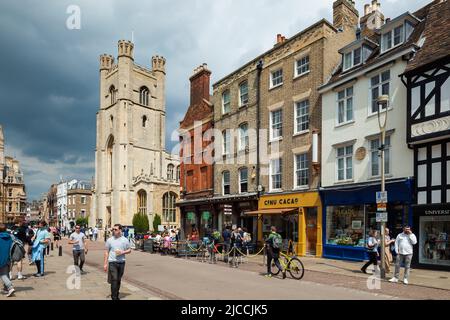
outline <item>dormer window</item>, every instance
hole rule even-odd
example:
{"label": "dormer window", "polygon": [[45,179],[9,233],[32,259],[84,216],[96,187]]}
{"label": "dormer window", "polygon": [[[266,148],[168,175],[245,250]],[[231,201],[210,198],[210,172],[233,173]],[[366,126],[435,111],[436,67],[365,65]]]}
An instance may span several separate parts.
{"label": "dormer window", "polygon": [[381,30],[381,54],[389,50],[401,45],[406,42],[414,30],[414,26],[419,20],[415,17],[407,13],[398,18],[394,19],[383,26]]}
{"label": "dormer window", "polygon": [[404,29],[403,25],[393,29],[382,35],[382,52],[384,52],[398,46],[404,42]]}
{"label": "dormer window", "polygon": [[344,63],[343,70],[345,71],[349,69],[362,63],[362,57],[361,52],[362,54],[362,48],[360,47],[358,48],[353,50],[349,52],[344,54]]}

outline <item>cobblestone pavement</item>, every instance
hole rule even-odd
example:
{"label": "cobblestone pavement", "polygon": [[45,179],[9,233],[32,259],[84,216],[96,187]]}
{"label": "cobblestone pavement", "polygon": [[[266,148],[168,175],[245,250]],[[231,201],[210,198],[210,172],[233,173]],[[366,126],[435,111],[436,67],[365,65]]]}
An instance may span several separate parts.
{"label": "cobblestone pavement", "polygon": [[[50,255],[46,256],[45,265],[45,276],[40,278],[36,278],[32,275],[37,271],[35,265],[30,265],[25,260],[23,274],[28,278],[24,280],[13,280],[13,284],[16,291],[14,295],[8,298],[4,295],[0,295],[0,301],[3,300],[101,300],[110,299],[110,287],[106,280],[106,273],[96,268],[91,267],[87,265],[83,268],[87,273],[77,280],[75,274],[71,273],[73,269],[73,261],[71,256],[64,252],[62,256],[58,256],[58,250],[50,251]],[[122,282],[120,298],[126,300],[144,300],[161,299],[156,295],[132,285],[126,282]],[[17,271],[14,266],[13,276],[17,276]],[[79,283],[79,288],[76,284]],[[89,260],[89,253],[87,256]]]}
{"label": "cobblestone pavement", "polygon": [[[147,253],[134,250],[127,258],[127,263],[121,291],[123,299],[141,300],[154,299],[262,299],[311,299],[315,300],[336,299],[450,299],[450,290],[445,289],[448,285],[449,272],[433,272],[413,269],[409,283],[415,283],[408,286],[381,282],[380,289],[368,289],[368,275],[362,274],[359,270],[361,263],[351,263],[331,260],[302,257],[306,270],[304,278],[300,281],[289,278],[283,281],[279,276],[268,280],[263,275],[266,268],[263,264],[262,256],[248,259],[236,269],[220,261],[216,264],[211,264],[189,259]],[[12,299],[58,299],[63,300],[83,299],[96,300],[109,299],[110,288],[106,281],[106,274],[102,271],[104,241],[90,242],[85,269],[89,274],[81,276],[81,289],[68,290],[67,281],[72,275],[65,272],[72,262],[70,246],[63,240],[64,255],[60,258],[55,249],[46,260],[47,277],[41,278],[29,278],[22,281],[14,280],[17,293]],[[29,275],[35,272],[35,267],[26,265],[24,274]],[[237,294],[238,289],[246,294]],[[373,282],[369,281],[369,286],[373,287]],[[431,287],[440,285],[441,289]],[[6,299],[3,295],[0,300]]]}

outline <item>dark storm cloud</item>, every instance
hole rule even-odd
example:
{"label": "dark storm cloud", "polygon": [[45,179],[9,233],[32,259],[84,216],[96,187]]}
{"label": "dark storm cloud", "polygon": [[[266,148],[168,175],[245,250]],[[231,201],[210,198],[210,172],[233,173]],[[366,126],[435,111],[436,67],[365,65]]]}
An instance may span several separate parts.
{"label": "dark storm cloud", "polygon": [[[24,169],[29,198],[36,198],[60,177],[89,179],[94,174],[95,120],[99,100],[98,58],[100,54],[107,53],[117,56],[117,40],[130,38],[133,30],[135,43],[135,60],[138,64],[150,67],[151,55],[163,55],[167,60],[166,108],[167,112],[166,135],[167,150],[171,150],[175,143],[171,141],[172,131],[177,128],[189,102],[189,77],[193,69],[205,61],[213,72],[212,83],[216,81],[262,52],[271,48],[278,32],[289,37],[323,17],[331,19],[332,0],[310,2],[294,0],[277,1],[265,0],[252,1],[234,0],[191,0],[105,1],[1,0],[0,5],[0,124],[4,126],[7,149],[17,155]],[[407,10],[413,11],[428,2],[423,0],[405,1],[387,1],[381,1],[387,16],[393,17]],[[81,30],[67,30],[66,21],[69,16],[66,12],[68,5],[78,5],[81,9]],[[364,3],[357,1],[360,12]]]}

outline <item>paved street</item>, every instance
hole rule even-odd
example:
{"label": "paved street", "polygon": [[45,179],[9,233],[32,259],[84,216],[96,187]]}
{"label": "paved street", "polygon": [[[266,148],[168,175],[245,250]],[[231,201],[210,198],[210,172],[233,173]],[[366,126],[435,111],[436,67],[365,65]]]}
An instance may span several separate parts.
{"label": "paved street", "polygon": [[[109,299],[110,293],[110,288],[106,281],[106,274],[100,270],[89,267],[85,268],[88,274],[81,276],[79,289],[76,288],[76,281],[70,267],[73,262],[69,255],[58,256],[58,251],[50,251],[50,256],[46,256],[45,264],[46,276],[41,278],[36,278],[32,276],[36,271],[35,265],[24,264],[24,275],[28,277],[26,280],[14,280],[13,282],[16,292],[13,297],[7,298],[3,295],[0,295],[0,300],[102,300]],[[126,299],[138,300],[159,299],[158,297],[129,284],[122,282],[121,298]],[[14,276],[16,276],[16,270],[14,270]],[[70,269],[67,274],[68,268]]]}
{"label": "paved street", "polygon": [[[238,299],[311,299],[315,300],[342,299],[450,299],[450,291],[417,285],[406,286],[399,284],[381,283],[381,290],[370,290],[367,286],[367,276],[350,271],[338,263],[332,260],[304,258],[306,269],[305,277],[301,281],[277,278],[269,279],[263,276],[264,267],[261,256],[241,265],[239,269],[231,268],[220,262],[216,265],[156,254],[134,251],[127,258],[127,263],[122,290],[122,299],[140,300],[157,299],[212,299],[217,300]],[[53,251],[47,259],[47,276],[43,278],[30,278],[23,281],[13,281],[18,292],[13,299],[89,299],[94,300],[109,299],[109,286],[106,282],[106,275],[102,270],[103,242],[91,243],[85,270],[89,273],[82,276],[80,289],[69,290],[66,283],[72,275],[66,273],[67,267],[71,265],[70,247],[65,243],[63,257],[58,256],[57,251]],[[24,274],[31,275],[34,271],[34,267],[26,265]],[[411,280],[421,272],[418,270],[412,270]],[[448,273],[438,273],[436,279],[445,277]],[[448,278],[441,281],[444,287],[449,284]],[[6,299],[3,295],[0,300]]]}

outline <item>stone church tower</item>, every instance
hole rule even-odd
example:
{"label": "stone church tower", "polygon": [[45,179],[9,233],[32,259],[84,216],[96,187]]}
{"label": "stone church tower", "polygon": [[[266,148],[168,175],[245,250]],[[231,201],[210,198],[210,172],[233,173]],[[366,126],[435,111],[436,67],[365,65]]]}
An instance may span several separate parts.
{"label": "stone church tower", "polygon": [[177,172],[179,165],[179,157],[168,154],[165,150],[165,80],[166,74],[165,67],[166,61],[163,57],[155,56],[151,59],[151,70],[133,63],[134,44],[129,41],[121,40],[118,44],[118,58],[116,64],[113,56],[104,54],[100,56],[100,108],[97,114],[97,126],[95,161],[95,182],[90,225],[98,225],[102,228],[110,227],[117,223],[131,226],[133,215],[138,212],[146,213],[149,217],[151,229],[154,214],[160,214],[164,226],[179,226],[179,216],[175,208],[175,202],[179,195],[179,184]]}

